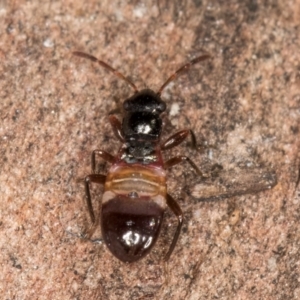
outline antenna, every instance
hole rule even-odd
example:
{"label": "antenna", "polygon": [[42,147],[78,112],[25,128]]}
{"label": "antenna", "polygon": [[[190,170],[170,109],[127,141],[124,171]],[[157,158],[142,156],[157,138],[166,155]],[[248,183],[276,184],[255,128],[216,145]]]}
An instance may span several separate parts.
{"label": "antenna", "polygon": [[102,61],[91,55],[87,54],[83,52],[77,51],[75,51],[71,54],[81,57],[86,58],[94,62],[96,62],[101,66],[107,69],[113,73],[118,77],[122,79],[128,83],[131,86],[135,92],[136,94],[138,91],[138,90],[134,83],[133,83],[128,79],[121,73],[106,63]]}
{"label": "antenna", "polygon": [[166,82],[162,85],[160,89],[158,90],[157,95],[160,96],[162,92],[169,83],[173,81],[181,75],[185,73],[195,64],[202,61],[207,59],[211,57],[210,55],[206,54],[201,56],[200,56],[192,60],[180,68],[168,78]]}

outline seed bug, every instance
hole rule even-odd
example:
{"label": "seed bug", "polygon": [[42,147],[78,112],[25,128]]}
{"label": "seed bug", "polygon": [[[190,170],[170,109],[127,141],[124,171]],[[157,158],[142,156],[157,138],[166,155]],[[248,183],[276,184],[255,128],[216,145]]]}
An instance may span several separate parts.
{"label": "seed bug", "polygon": [[[93,227],[98,226],[99,216],[95,217],[91,199],[90,187],[91,183],[96,183],[104,186],[104,191],[102,196],[101,217],[101,224],[102,238],[113,255],[123,262],[134,262],[146,256],[153,247],[160,233],[164,213],[167,207],[177,216],[178,224],[173,239],[165,256],[165,260],[169,259],[174,249],[179,237],[183,221],[183,213],[175,199],[167,192],[166,177],[166,170],[182,162],[188,162],[200,178],[204,176],[194,162],[187,156],[176,156],[166,161],[163,160],[162,152],[177,146],[187,138],[191,131],[186,129],[177,132],[161,143],[161,136],[163,124],[161,115],[166,109],[166,104],[161,98],[161,94],[167,85],[195,64],[207,59],[211,56],[206,54],[198,57],[185,64],[169,77],[157,92],[147,89],[139,91],[135,85],[122,74],[104,62],[91,55],[76,51],[74,55],[85,58],[97,63],[128,83],[134,89],[134,94],[123,102],[123,109],[124,113],[122,123],[115,115],[110,114],[108,118],[115,136],[122,144],[117,155],[114,156],[103,150],[93,150],[92,155],[92,174],[85,177],[86,202]],[[96,156],[111,164],[106,175],[96,173]]]}

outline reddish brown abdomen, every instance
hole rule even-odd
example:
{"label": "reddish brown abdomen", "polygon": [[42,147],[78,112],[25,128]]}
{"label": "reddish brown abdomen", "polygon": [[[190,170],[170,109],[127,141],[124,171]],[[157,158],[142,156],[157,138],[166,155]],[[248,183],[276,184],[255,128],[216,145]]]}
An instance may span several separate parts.
{"label": "reddish brown abdomen", "polygon": [[113,166],[107,177],[102,205],[102,216],[101,220],[102,234],[104,240],[111,252],[119,259],[124,262],[133,262],[138,260],[145,256],[152,248],[158,238],[166,205],[166,192],[165,171],[161,168],[139,165],[124,166]]}

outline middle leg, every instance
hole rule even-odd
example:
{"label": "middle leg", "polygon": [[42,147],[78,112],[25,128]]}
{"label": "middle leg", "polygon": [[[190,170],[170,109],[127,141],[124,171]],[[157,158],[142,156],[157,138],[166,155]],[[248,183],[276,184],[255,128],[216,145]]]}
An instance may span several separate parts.
{"label": "middle leg", "polygon": [[90,183],[96,183],[104,185],[106,178],[106,176],[101,174],[91,174],[85,177],[85,184],[86,200],[87,206],[90,216],[91,222],[94,224],[96,220],[93,207],[92,204],[90,190]]}
{"label": "middle leg", "polygon": [[95,215],[91,199],[90,188],[90,183],[96,183],[104,185],[106,178],[106,176],[101,174],[93,174],[86,176],[85,181],[85,182],[86,202],[92,224],[90,228],[88,230],[84,235],[85,238],[90,238],[93,234],[96,228],[99,223],[99,213],[98,213],[96,218]]}

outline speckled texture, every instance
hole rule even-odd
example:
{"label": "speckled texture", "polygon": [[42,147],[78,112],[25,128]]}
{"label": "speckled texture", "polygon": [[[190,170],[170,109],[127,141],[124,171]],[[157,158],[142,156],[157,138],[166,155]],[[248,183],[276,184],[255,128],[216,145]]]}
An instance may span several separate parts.
{"label": "speckled texture", "polygon": [[[2,299],[261,299],[300,299],[300,225],[299,157],[300,81],[300,1],[195,1],[155,1],[146,5],[139,1],[98,1],[53,1],[43,4],[38,1],[0,1],[0,183],[0,267],[0,293]],[[180,240],[168,265],[161,262],[177,220],[168,212],[160,240],[154,251],[140,263],[126,265],[114,259],[104,245],[80,240],[77,236],[90,224],[84,202],[84,189],[81,180],[90,170],[90,152],[99,147],[116,154],[118,144],[108,123],[107,114],[133,92],[127,85],[101,68],[69,54],[75,50],[85,51],[103,59],[128,76],[141,88],[148,86],[156,90],[176,68],[191,58],[208,51],[214,58],[196,67],[169,87],[163,95],[172,111],[165,132],[166,136],[181,128],[192,127],[199,141],[206,141],[212,148],[197,154],[184,144],[171,153],[188,153],[199,166],[207,161],[222,165],[225,171],[244,164],[276,171],[278,183],[273,189],[251,195],[241,195],[218,201],[202,202],[190,198],[184,192],[193,174],[188,165],[179,166],[169,173],[169,190],[175,198],[182,197],[180,203],[185,214],[185,222]]]}

